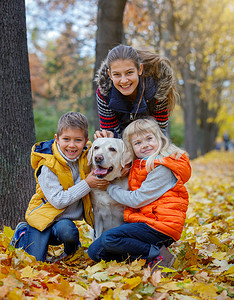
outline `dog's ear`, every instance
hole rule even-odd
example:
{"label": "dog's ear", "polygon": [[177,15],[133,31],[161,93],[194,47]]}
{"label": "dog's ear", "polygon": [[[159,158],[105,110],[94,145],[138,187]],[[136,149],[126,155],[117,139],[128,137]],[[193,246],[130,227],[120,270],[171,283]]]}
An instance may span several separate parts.
{"label": "dog's ear", "polygon": [[88,165],[90,165],[92,161],[93,147],[93,145],[92,145],[89,150],[87,155]]}
{"label": "dog's ear", "polygon": [[123,168],[126,164],[128,164],[132,162],[132,156],[130,152],[128,150],[124,142],[122,144],[122,151],[121,164]]}

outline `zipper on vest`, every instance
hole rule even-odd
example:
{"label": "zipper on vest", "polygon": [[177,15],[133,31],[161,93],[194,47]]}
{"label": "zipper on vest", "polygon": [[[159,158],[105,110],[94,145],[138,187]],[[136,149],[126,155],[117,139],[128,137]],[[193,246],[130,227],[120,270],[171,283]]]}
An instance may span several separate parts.
{"label": "zipper on vest", "polygon": [[130,120],[133,120],[134,118],[133,119],[133,115],[134,114],[130,113]]}
{"label": "zipper on vest", "polygon": [[45,205],[47,202],[44,198],[43,198],[40,199],[42,200]]}

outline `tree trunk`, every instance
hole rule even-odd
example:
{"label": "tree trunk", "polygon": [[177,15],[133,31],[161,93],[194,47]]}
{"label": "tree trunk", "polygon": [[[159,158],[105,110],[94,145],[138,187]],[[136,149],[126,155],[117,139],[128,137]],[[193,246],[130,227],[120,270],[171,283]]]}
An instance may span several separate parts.
{"label": "tree trunk", "polygon": [[1,122],[0,133],[0,203],[1,207],[0,218],[0,228],[4,225],[14,227],[20,221],[24,220],[25,211],[28,203],[34,191],[34,180],[33,171],[30,164],[30,156],[31,148],[35,140],[35,135],[30,80],[26,31],[25,4],[25,0],[8,0],[6,1],[0,1],[0,12],[1,16],[0,21],[0,115]]}
{"label": "tree trunk", "polygon": [[215,120],[217,113],[215,110],[209,109],[209,105],[208,101],[201,100],[200,107],[200,131],[201,143],[200,147],[201,151],[201,155],[203,155],[212,150],[215,149],[215,141],[218,131],[218,127],[215,121],[209,121],[209,116],[213,120]]}
{"label": "tree trunk", "polygon": [[[102,61],[104,60],[108,53],[108,51],[118,44],[122,43],[123,39],[123,16],[124,10],[127,0],[117,0],[113,1],[107,0],[99,0],[98,3],[97,24],[96,45],[96,59],[94,71],[94,79],[96,74],[96,73],[100,66]],[[95,82],[93,82],[93,103],[94,119],[94,123],[95,129],[99,129],[100,127],[98,114],[97,110],[96,99],[96,92],[97,86]]]}
{"label": "tree trunk", "polygon": [[190,77],[189,66],[185,63],[181,69],[181,72],[184,83],[184,97],[186,100],[183,104],[184,119],[185,127],[185,148],[188,153],[189,153],[190,159],[193,159],[197,157],[197,151],[198,147],[197,142],[197,124],[196,120],[197,116],[197,111],[195,99],[194,94],[194,88],[192,84],[190,82],[192,81]]}

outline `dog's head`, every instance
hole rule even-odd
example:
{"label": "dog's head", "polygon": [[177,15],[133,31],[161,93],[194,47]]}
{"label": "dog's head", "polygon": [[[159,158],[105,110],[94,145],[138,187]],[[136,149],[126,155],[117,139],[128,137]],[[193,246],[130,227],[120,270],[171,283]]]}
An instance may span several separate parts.
{"label": "dog's head", "polygon": [[132,160],[130,153],[127,150],[124,143],[121,139],[109,138],[98,138],[93,142],[92,146],[89,151],[87,158],[88,158],[88,164],[92,164],[94,170],[94,174],[100,178],[104,178],[110,181],[114,180],[115,178],[120,177],[122,168],[127,164],[131,162]]}

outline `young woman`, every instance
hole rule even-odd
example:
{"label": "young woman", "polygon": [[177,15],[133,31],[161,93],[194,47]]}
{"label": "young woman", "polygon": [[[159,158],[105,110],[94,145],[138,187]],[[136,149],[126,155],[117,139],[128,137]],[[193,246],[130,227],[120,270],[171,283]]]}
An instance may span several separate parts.
{"label": "young woman", "polygon": [[151,52],[136,50],[130,46],[118,45],[109,52],[98,73],[96,79],[98,86],[96,97],[100,121],[100,125],[101,131],[95,132],[95,138],[102,137],[120,137],[122,132],[129,123],[136,119],[146,116],[152,116],[158,123],[161,128],[164,132],[168,124],[168,117],[172,112],[178,96],[175,86],[175,80],[174,73],[171,67],[169,60]]}
{"label": "young woman", "polygon": [[175,258],[166,247],[170,245],[175,241],[179,240],[184,226],[188,204],[188,193],[184,185],[189,179],[191,175],[191,169],[187,154],[179,148],[170,143],[169,139],[163,134],[156,121],[152,118],[134,120],[125,130],[123,136],[124,141],[135,159],[129,175],[129,185],[130,191],[126,191],[116,185],[110,184],[107,189],[111,197],[118,202],[127,206],[124,212],[124,219],[125,223],[118,227],[106,231],[95,241],[90,246],[88,252],[90,258],[97,262],[102,259],[107,261],[112,260],[122,261],[128,258],[132,259],[142,258],[152,265],[158,265],[170,267],[173,263]]}

